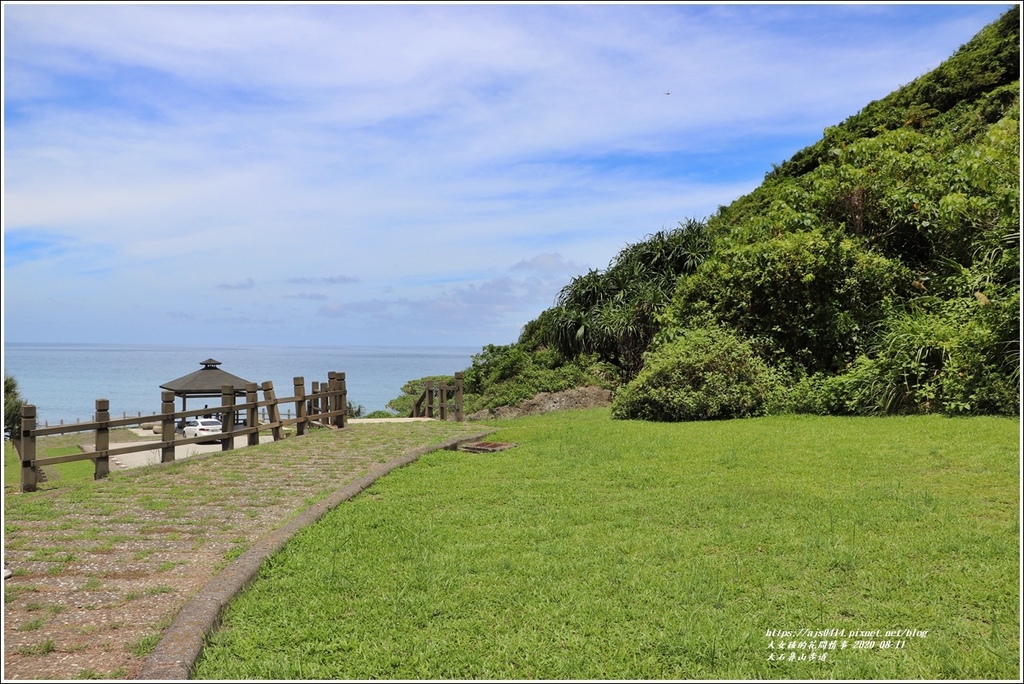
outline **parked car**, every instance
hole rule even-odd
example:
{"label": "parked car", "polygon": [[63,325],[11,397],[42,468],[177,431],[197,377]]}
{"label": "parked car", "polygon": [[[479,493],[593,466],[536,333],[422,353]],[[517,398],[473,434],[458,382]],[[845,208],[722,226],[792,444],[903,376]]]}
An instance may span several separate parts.
{"label": "parked car", "polygon": [[208,435],[214,435],[222,432],[222,425],[219,420],[207,418],[192,418],[186,421],[183,433],[185,438],[190,438]]}

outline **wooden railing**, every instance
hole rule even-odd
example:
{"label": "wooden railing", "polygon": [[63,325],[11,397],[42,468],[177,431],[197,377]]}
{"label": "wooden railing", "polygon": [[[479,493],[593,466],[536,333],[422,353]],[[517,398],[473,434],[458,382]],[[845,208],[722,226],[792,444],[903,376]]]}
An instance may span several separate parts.
{"label": "wooden railing", "polygon": [[[250,382],[245,388],[245,401],[238,404],[234,386],[222,386],[221,406],[175,412],[175,395],[167,390],[162,393],[161,414],[117,419],[110,419],[109,399],[96,399],[94,420],[90,422],[39,428],[36,424],[36,407],[30,404],[23,406],[20,436],[15,443],[21,460],[21,492],[35,492],[39,481],[39,467],[89,459],[95,462],[94,480],[109,475],[109,457],[160,449],[162,463],[175,461],[175,447],[214,440],[220,442],[222,451],[233,450],[236,437],[247,437],[247,446],[258,445],[260,431],[270,431],[275,441],[285,439],[285,427],[294,426],[296,436],[305,435],[311,427],[346,428],[348,419],[347,390],[345,372],[330,372],[325,383],[312,382],[310,394],[305,392],[303,377],[294,378],[294,395],[277,399],[272,382],[266,381],[260,386]],[[94,449],[77,454],[37,459],[37,438],[51,435],[94,431]],[[110,448],[109,433],[111,429],[139,425],[145,423],[160,423],[160,440],[114,448]],[[174,428],[179,420],[207,414],[219,414],[222,426],[221,433],[190,438],[178,437]],[[281,419],[281,404],[295,404],[295,418]],[[261,423],[258,418],[260,409],[265,409],[269,421]],[[236,418],[245,411],[245,420],[240,424]],[[263,392],[264,400],[257,400],[258,390]]]}
{"label": "wooden railing", "polygon": [[463,372],[456,372],[454,378],[454,385],[449,385],[442,381],[436,383],[432,380],[425,381],[425,390],[414,404],[411,417],[425,417],[432,418],[437,417],[441,420],[448,420],[451,415],[458,422],[464,421],[463,404]]}

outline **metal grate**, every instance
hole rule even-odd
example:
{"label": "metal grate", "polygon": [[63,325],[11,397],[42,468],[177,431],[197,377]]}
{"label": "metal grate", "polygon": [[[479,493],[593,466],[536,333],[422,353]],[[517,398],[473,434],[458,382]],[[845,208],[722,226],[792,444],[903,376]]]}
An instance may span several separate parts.
{"label": "metal grate", "polygon": [[492,453],[515,447],[518,445],[511,443],[483,442],[477,442],[462,445],[461,450],[476,453]]}

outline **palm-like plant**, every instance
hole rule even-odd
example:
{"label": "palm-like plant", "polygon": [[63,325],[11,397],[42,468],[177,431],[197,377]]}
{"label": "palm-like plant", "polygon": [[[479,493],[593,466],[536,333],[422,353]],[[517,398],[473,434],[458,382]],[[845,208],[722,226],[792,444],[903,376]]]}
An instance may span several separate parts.
{"label": "palm-like plant", "polygon": [[605,271],[592,270],[575,278],[561,290],[555,306],[546,312],[545,341],[570,358],[591,353],[619,368],[626,380],[633,378],[642,366],[642,357],[657,330],[657,315],[668,302],[678,278],[695,270],[711,251],[711,241],[704,221],[689,220],[672,231],[661,231],[621,251]]}
{"label": "palm-like plant", "polygon": [[23,399],[21,398],[16,379],[13,377],[5,374],[4,381],[4,434],[5,438],[12,438],[20,433],[21,423],[21,410],[25,403]]}

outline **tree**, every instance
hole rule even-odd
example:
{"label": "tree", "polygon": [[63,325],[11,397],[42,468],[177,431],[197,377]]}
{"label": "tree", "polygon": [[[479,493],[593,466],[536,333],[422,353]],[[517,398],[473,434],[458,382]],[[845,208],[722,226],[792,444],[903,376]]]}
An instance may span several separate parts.
{"label": "tree", "polygon": [[11,376],[5,374],[4,383],[4,438],[8,439],[19,434],[21,426],[21,410],[25,403],[23,399],[21,398],[16,379]]}

